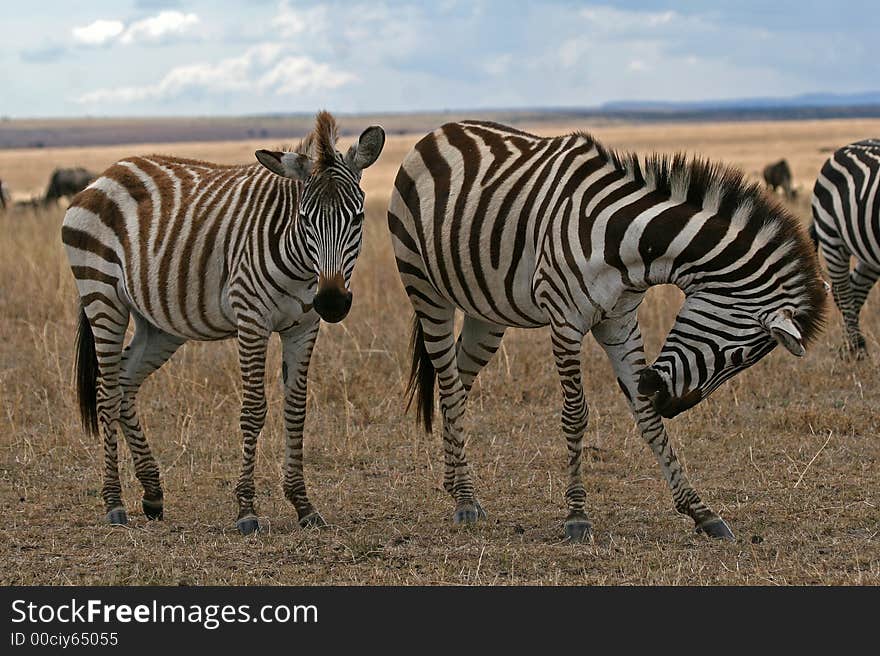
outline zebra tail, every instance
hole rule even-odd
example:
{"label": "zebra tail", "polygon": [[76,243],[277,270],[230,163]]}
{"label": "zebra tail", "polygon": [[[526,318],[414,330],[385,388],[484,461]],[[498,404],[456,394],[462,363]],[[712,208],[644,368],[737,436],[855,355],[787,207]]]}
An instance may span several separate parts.
{"label": "zebra tail", "polygon": [[407,411],[415,400],[417,414],[416,418],[417,424],[421,424],[428,433],[432,432],[434,409],[434,391],[436,372],[425,346],[424,335],[418,315],[414,315],[411,343],[412,362],[410,376],[406,391]]}
{"label": "zebra tail", "polygon": [[97,359],[93,332],[83,307],[81,305],[76,341],[76,377],[78,401],[82,425],[87,434],[98,435],[97,393],[98,363]]}

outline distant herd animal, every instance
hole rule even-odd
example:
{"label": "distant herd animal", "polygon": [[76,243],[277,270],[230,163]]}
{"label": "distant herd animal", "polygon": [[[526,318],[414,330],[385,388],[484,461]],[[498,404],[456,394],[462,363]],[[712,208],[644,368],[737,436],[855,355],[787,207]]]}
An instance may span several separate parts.
{"label": "distant herd animal", "polygon": [[[581,343],[590,332],[607,355],[641,435],[658,462],[676,508],[710,537],[733,540],[732,529],[689,483],[663,422],[697,405],[729,378],[758,362],[779,345],[792,356],[802,357],[822,326],[827,294],[815,250],[798,219],[733,168],[680,156],[619,154],[584,132],[543,138],[493,122],[464,121],[446,124],[422,138],[404,158],[393,184],[387,218],[399,276],[413,309],[409,395],[421,424],[431,432],[438,388],[444,459],[443,487],[453,500],[452,522],[470,525],[486,518],[467,456],[463,419],[474,381],[500,346],[507,327],[547,327],[562,391],[561,431],[567,448],[568,484],[561,534],[574,543],[592,535],[582,468],[588,411],[581,371]],[[362,241],[365,196],[359,178],[383,151],[385,131],[369,126],[346,152],[338,151],[336,119],[321,111],[312,132],[293,150],[257,150],[256,163],[234,166],[157,156],[123,158],[72,198],[60,231],[81,300],[76,348],[76,384],[82,425],[104,442],[102,502],[110,524],[127,523],[118,467],[119,431],[128,445],[143,492],[142,509],[148,519],[162,519],[165,508],[160,473],[137,415],[136,398],[141,384],[186,341],[236,338],[241,369],[242,464],[235,492],[237,530],[246,535],[259,530],[254,485],[255,452],[267,413],[264,383],[268,337],[281,334],[285,448],[282,487],[304,528],[327,524],[307,495],[302,465],[308,367],[321,321],[338,322],[347,316],[353,300],[349,284]],[[878,225],[880,141],[865,141],[842,148],[823,166],[813,197],[814,231],[828,264],[834,298],[845,315],[850,351],[865,352],[857,314],[880,270]],[[650,286],[676,284],[687,296],[656,360],[648,364],[636,312]],[[791,192],[791,172],[783,161],[764,170],[767,184]],[[125,344],[128,322],[134,321],[134,336]],[[456,336],[456,313],[465,317]],[[850,255],[859,262],[849,273]]]}
{"label": "distant herd animal", "polygon": [[82,167],[74,168],[58,168],[53,171],[44,196],[44,205],[57,204],[61,198],[69,199],[87,187],[98,176]]}
{"label": "distant herd animal", "polygon": [[787,199],[792,200],[796,197],[796,193],[792,185],[792,174],[787,161],[782,159],[765,167],[763,171],[763,177],[767,187],[775,193],[780,187],[784,192]]}
{"label": "distant herd animal", "polygon": [[83,167],[65,168],[58,167],[52,172],[46,191],[42,197],[34,197],[12,201],[8,187],[0,179],[0,210],[11,209],[15,211],[36,210],[51,206],[57,206],[59,200],[63,198],[70,199],[89,185],[98,176]]}

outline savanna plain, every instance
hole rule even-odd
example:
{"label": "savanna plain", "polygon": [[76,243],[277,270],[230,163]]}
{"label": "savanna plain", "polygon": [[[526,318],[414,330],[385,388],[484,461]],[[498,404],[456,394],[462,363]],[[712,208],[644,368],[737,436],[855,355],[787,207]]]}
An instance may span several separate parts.
{"label": "savanna plain", "polygon": [[[695,489],[727,520],[739,540],[717,543],[693,532],[691,520],[677,514],[653,456],[637,432],[605,357],[590,336],[584,343],[584,378],[590,409],[584,475],[594,539],[576,546],[563,542],[565,447],[559,424],[561,397],[546,330],[509,330],[501,349],[476,382],[465,424],[478,494],[489,520],[465,529],[451,526],[452,501],[443,490],[440,434],[425,435],[403,411],[411,311],[395,267],[384,214],[398,164],[420,134],[391,136],[378,163],[364,174],[368,203],[364,245],[353,279],[354,307],[342,325],[323,325],[310,369],[305,468],[312,501],[331,526],[323,530],[302,530],[281,489],[283,448],[279,345],[276,337],[269,355],[269,417],[259,444],[256,479],[261,532],[245,539],[235,530],[233,492],[240,461],[238,366],[233,342],[189,343],[143,386],[140,396],[141,420],[163,473],[165,521],[148,522],[140,511],[140,490],[125,446],[120,451],[124,498],[130,514],[129,527],[111,527],[103,522],[100,443],[80,430],[72,378],[77,296],[59,238],[63,208],[0,214],[0,495],[4,517],[0,526],[1,584],[880,584],[880,290],[874,289],[861,316],[871,357],[857,363],[840,358],[841,318],[830,304],[826,329],[802,360],[778,349],[694,408],[666,424]],[[807,226],[811,188],[824,159],[838,146],[880,133],[880,120],[833,120],[760,123],[535,125],[532,131],[549,135],[585,128],[611,146],[643,152],[685,150],[738,166],[757,181],[764,164],[787,157],[800,193],[788,206]],[[98,171],[125,155],[160,152],[221,162],[248,162],[255,148],[276,144],[245,141],[0,151],[0,175],[15,194],[39,192],[55,165],[82,165]],[[650,358],[657,354],[682,299],[677,288],[654,288],[639,312]]]}

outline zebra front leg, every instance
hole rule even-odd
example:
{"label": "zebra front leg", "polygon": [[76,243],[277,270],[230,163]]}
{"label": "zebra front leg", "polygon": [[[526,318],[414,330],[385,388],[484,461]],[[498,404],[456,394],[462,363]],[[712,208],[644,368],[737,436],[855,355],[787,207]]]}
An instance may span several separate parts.
{"label": "zebra front leg", "polygon": [[285,459],[283,487],[286,498],[293,504],[297,512],[300,524],[303,528],[312,527],[325,527],[326,523],[308,499],[303,470],[303,430],[306,412],[307,394],[307,378],[310,358],[319,329],[319,322],[304,328],[299,327],[281,334],[283,363],[282,370],[284,398]]}
{"label": "zebra front leg", "polygon": [[846,341],[842,355],[846,357],[852,357],[857,360],[863,359],[867,353],[865,340],[859,326],[859,312],[869,289],[869,284],[862,297],[861,302],[857,303],[856,294],[851,283],[850,260],[850,253],[842,247],[836,250],[823,248],[832,288],[832,294],[836,305],[843,315],[846,337]]}
{"label": "zebra front leg", "polygon": [[436,319],[426,314],[419,314],[425,347],[437,375],[441,410],[443,418],[443,438],[446,469],[444,477],[444,488],[454,497],[456,505],[452,520],[456,524],[471,524],[485,517],[485,513],[474,496],[474,488],[466,456],[461,424],[466,407],[467,391],[458,372],[456,345],[454,337],[454,310],[450,308]]}
{"label": "zebra front leg", "polygon": [[265,422],[267,407],[265,396],[265,360],[269,333],[256,330],[253,322],[244,326],[240,325],[237,339],[242,382],[242,404],[240,418],[240,426],[243,438],[242,449],[242,464],[239,479],[235,489],[235,495],[239,507],[236,526],[243,535],[254,533],[259,527],[254,504],[255,487],[254,482],[255,457],[258,438]]}
{"label": "zebra front leg", "polygon": [[553,323],[551,332],[552,348],[558,374],[560,378],[563,394],[562,427],[565,435],[568,454],[568,484],[565,495],[568,507],[568,514],[563,526],[566,538],[574,542],[589,540],[591,533],[591,526],[585,511],[586,493],[582,478],[583,439],[588,419],[588,408],[583,392],[581,366],[581,352],[583,333],[569,325],[560,325]]}
{"label": "zebra front leg", "polygon": [[608,356],[618,379],[618,383],[627,398],[641,435],[653,452],[671,491],[676,510],[692,518],[697,531],[719,539],[735,540],[733,533],[721,517],[705,505],[688,480],[670,442],[661,418],[654,409],[650,401],[638,392],[639,372],[646,367],[642,338],[635,309],[630,314],[618,320],[602,322],[593,329],[593,334]]}

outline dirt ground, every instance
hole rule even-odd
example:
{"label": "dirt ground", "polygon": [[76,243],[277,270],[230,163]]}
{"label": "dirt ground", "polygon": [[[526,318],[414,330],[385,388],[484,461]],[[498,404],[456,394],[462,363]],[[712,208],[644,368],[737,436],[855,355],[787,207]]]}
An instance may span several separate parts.
{"label": "dirt ground", "polygon": [[[666,424],[695,488],[730,524],[739,541],[721,544],[693,534],[691,521],[677,514],[649,449],[641,442],[603,353],[589,337],[584,346],[585,383],[591,411],[584,473],[595,540],[582,546],[563,543],[565,446],[559,425],[561,397],[546,330],[513,330],[475,386],[466,423],[478,495],[490,518],[472,529],[451,526],[452,502],[441,489],[442,459],[440,436],[423,434],[403,411],[410,310],[395,268],[384,217],[389,191],[400,160],[420,135],[391,137],[379,164],[365,172],[368,212],[364,249],[353,280],[354,307],[342,325],[323,325],[311,366],[306,442],[306,476],[312,500],[332,526],[324,531],[303,531],[281,491],[282,442],[279,346],[276,339],[270,352],[269,419],[260,441],[256,473],[258,511],[267,530],[245,539],[236,532],[233,490],[239,464],[239,380],[233,343],[190,343],[144,385],[140,397],[141,418],[164,475],[165,521],[148,523],[140,511],[140,492],[126,449],[121,450],[124,497],[132,521],[127,528],[105,526],[100,496],[101,446],[80,431],[72,382],[73,341],[78,300],[60,243],[62,209],[0,215],[0,494],[6,518],[0,527],[1,584],[880,584],[880,342],[880,292],[875,288],[861,317],[872,357],[858,364],[840,359],[841,319],[832,308],[827,329],[803,360],[778,349],[695,408]],[[614,148],[700,153],[738,166],[755,177],[766,163],[787,157],[801,191],[791,209],[808,222],[810,189],[823,160],[839,145],[880,133],[880,120],[601,126],[594,133]],[[0,175],[18,197],[42,190],[53,166],[79,164],[99,170],[123,155],[165,151],[223,162],[248,161],[259,141],[0,151]],[[641,314],[650,356],[656,354],[681,299],[676,288],[654,288]],[[588,124],[539,128],[544,135],[591,128]]]}

